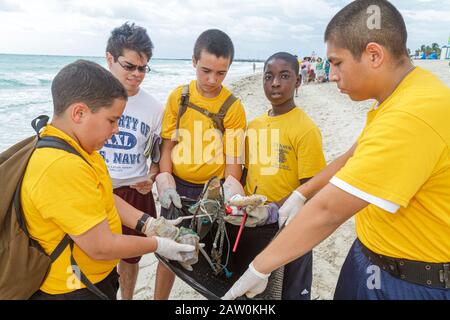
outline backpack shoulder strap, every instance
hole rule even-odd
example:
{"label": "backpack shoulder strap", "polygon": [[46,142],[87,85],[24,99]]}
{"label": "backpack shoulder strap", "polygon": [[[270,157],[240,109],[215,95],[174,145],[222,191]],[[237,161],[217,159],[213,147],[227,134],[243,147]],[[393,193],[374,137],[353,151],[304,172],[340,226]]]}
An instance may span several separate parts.
{"label": "backpack shoulder strap", "polygon": [[[48,147],[63,150],[70,153],[77,155],[90,165],[87,160],[83,158],[79,152],[62,139],[56,137],[50,136],[46,136],[39,139],[35,145],[35,149]],[[15,208],[17,221],[19,226],[30,239],[32,239],[26,226],[26,225],[20,199],[20,192],[21,192],[24,175],[22,175],[17,185],[14,195],[13,199]],[[31,240],[31,241],[39,250],[44,251],[37,241]],[[36,130],[40,125],[33,124],[38,118],[33,121],[32,125],[35,130],[39,132],[42,127],[40,129]],[[54,257],[53,262],[59,255],[59,254]],[[52,252],[51,256],[55,255]]]}
{"label": "backpack shoulder strap", "polygon": [[230,94],[230,95],[225,101],[221,107],[218,113],[216,114],[220,115],[224,115],[222,116],[224,117],[232,105],[234,104],[237,99],[233,94]]}
{"label": "backpack shoulder strap", "polygon": [[182,86],[182,91],[180,99],[180,102],[177,114],[176,123],[175,136],[174,140],[178,142],[179,134],[179,128],[180,120],[182,116],[186,111],[189,103],[189,84]]}
{"label": "backpack shoulder strap", "polygon": [[75,149],[72,146],[62,139],[54,136],[47,136],[40,138],[40,139],[36,144],[36,149],[41,148],[51,148],[63,150],[67,152],[78,156],[83,159],[86,163],[90,165],[88,161]]}
{"label": "backpack shoulder strap", "polygon": [[102,300],[109,300],[108,296],[103,293],[98,287],[93,284],[81,270],[73,255],[73,250],[74,242],[67,234],[64,239],[60,242],[66,241],[69,245],[70,244],[71,255],[70,260],[71,258],[71,264],[72,270],[73,272],[80,281],[85,285],[87,289],[96,295]]}
{"label": "backpack shoulder strap", "polygon": [[48,123],[49,117],[45,115],[41,115],[36,118],[32,120],[31,125],[32,127],[35,131],[39,139],[39,134],[40,130],[44,128],[47,124]]}
{"label": "backpack shoulder strap", "polygon": [[230,94],[230,95],[225,101],[219,110],[218,113],[213,115],[212,119],[215,123],[217,129],[218,129],[223,133],[225,132],[224,123],[224,119],[227,113],[230,108],[235,102],[238,99],[232,94]]}
{"label": "backpack shoulder strap", "polygon": [[[87,288],[89,290],[98,296],[101,300],[109,300],[107,296],[93,284],[81,270],[75,259],[73,255],[73,250],[74,242],[67,233],[64,237],[53,251],[50,256],[51,261],[54,262],[62,253],[68,245],[70,245],[71,263],[72,268],[74,273],[78,278]],[[36,144],[36,148],[43,148],[48,147],[63,150],[67,152],[78,156],[84,160],[89,166],[89,163],[80,153],[64,140],[57,137],[51,136],[45,136],[40,139]]]}
{"label": "backpack shoulder strap", "polygon": [[214,127],[224,133],[225,130],[224,126],[223,121],[227,113],[230,108],[235,102],[238,99],[232,94],[226,99],[217,113],[213,113],[205,109],[193,104],[189,100],[189,85],[184,85],[181,96],[180,103],[177,115],[176,126],[176,133],[175,138],[177,142],[179,135],[179,125],[181,117],[186,111],[188,107],[193,109],[199,112],[208,117],[213,121]]}
{"label": "backpack shoulder strap", "polygon": [[74,149],[71,145],[62,139],[54,136],[46,136],[41,138],[39,135],[40,131],[48,124],[49,117],[45,115],[41,115],[31,121],[31,126],[35,131],[38,138],[38,141],[35,146],[35,149],[48,147],[51,148],[60,149],[65,151],[76,155],[80,157],[89,164],[86,159],[83,158],[79,152]]}
{"label": "backpack shoulder strap", "polygon": [[[32,121],[32,126],[38,136],[38,140],[33,149],[44,148],[51,148],[60,149],[72,154],[74,154],[82,158],[86,163],[90,165],[88,161],[76,150],[72,146],[62,139],[57,137],[51,136],[39,137],[40,130],[46,126],[49,119],[49,116],[40,116]],[[108,297],[90,282],[80,269],[73,256],[73,248],[74,242],[67,233],[58,244],[49,257],[52,263],[59,257],[68,245],[70,245],[71,255],[71,262],[72,268],[76,267],[78,269],[73,271],[74,273],[89,290],[98,296],[101,300],[108,300]],[[20,199],[20,194],[24,176],[24,174],[22,174],[15,191],[13,199],[13,204],[15,208],[17,221],[19,226],[27,236],[32,246],[36,247],[37,249],[45,254],[45,250],[41,246],[38,241],[34,240],[30,235],[25,222],[23,210]]]}
{"label": "backpack shoulder strap", "polygon": [[213,122],[215,128],[219,130],[223,133],[225,132],[224,124],[223,122],[226,115],[231,106],[234,104],[237,99],[234,95],[231,94],[224,102],[221,107],[217,113],[213,113],[205,109],[195,105],[189,102],[188,107],[193,109],[201,113],[210,118]]}

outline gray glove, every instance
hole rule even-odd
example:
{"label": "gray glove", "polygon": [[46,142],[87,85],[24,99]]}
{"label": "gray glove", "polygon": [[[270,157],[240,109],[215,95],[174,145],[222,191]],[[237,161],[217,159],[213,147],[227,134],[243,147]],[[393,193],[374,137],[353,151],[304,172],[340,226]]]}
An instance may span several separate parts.
{"label": "gray glove", "polygon": [[169,209],[170,205],[173,203],[175,207],[180,208],[182,207],[181,200],[180,196],[174,188],[166,188],[162,193],[159,198],[162,207]]}
{"label": "gray glove", "polygon": [[142,231],[147,237],[156,236],[163,237],[167,238],[174,239],[179,235],[179,228],[175,226],[180,223],[181,219],[168,220],[163,217],[156,218],[149,217],[149,218]]}
{"label": "gray glove", "polygon": [[198,262],[198,258],[199,246],[204,246],[204,244],[199,243],[200,238],[197,234],[190,229],[184,227],[180,227],[180,232],[176,239],[176,242],[182,244],[189,244],[195,247],[194,251],[187,253],[181,253],[181,254],[185,260],[179,264],[184,268],[189,271],[193,271],[192,265]]}
{"label": "gray glove", "polygon": [[[271,203],[263,206],[258,206],[254,208],[250,208],[251,210],[247,212],[247,217],[245,223],[245,227],[254,227],[269,224],[275,223],[278,219],[278,207],[275,203]],[[243,215],[228,215],[224,217],[225,221],[234,225],[239,225],[242,223]]]}
{"label": "gray glove", "polygon": [[176,190],[176,185],[175,181],[173,177],[170,173],[166,172],[161,172],[163,173],[158,174],[155,179],[160,201],[162,207],[169,209],[170,205],[173,203],[175,207],[180,208],[182,207],[181,200]]}

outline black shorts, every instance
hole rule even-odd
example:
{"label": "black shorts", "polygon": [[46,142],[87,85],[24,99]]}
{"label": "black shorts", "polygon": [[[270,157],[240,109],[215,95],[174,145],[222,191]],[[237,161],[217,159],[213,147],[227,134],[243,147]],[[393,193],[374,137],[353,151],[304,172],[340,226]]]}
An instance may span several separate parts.
{"label": "black shorts", "polygon": [[[278,223],[251,228],[251,227],[244,228],[238,243],[236,253],[232,252],[239,229],[239,226],[226,223],[227,233],[230,243],[229,257],[227,266],[227,270],[233,273],[231,280],[235,281],[247,270],[248,266],[253,260],[271,241],[278,231]],[[308,252],[303,256],[291,262],[285,266],[284,274],[282,298],[288,300],[309,300],[310,296],[312,281],[312,252]],[[184,196],[197,201],[204,188],[204,184],[194,184],[183,180],[174,176],[177,191],[180,196]],[[205,251],[210,252],[212,243],[214,240],[212,235],[216,233],[214,227],[211,232],[200,241],[206,244]],[[175,218],[169,210],[161,207],[161,215],[167,218],[171,219]],[[228,244],[226,242],[223,254],[227,255]],[[189,221],[185,220],[182,226],[189,227]],[[225,262],[226,257],[221,258]]]}

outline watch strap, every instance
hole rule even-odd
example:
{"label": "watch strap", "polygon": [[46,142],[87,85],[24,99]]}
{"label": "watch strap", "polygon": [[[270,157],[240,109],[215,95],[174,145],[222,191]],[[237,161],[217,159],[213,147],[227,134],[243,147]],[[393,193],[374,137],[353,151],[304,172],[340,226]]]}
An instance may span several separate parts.
{"label": "watch strap", "polygon": [[150,215],[146,213],[145,212],[137,222],[137,224],[135,228],[136,231],[142,232],[142,230],[145,224],[150,217]]}

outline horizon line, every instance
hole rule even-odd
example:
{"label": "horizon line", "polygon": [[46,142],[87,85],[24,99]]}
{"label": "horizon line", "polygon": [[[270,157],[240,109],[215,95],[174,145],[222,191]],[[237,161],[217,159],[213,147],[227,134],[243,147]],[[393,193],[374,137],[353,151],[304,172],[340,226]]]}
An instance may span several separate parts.
{"label": "horizon line", "polygon": [[[48,54],[44,54],[22,53],[4,53],[0,52],[0,55],[11,55],[32,56],[38,56],[59,57],[70,57],[91,58],[104,58],[103,56],[87,55],[70,55]],[[233,59],[233,61],[242,62],[263,62],[266,60],[254,58],[235,58],[237,59]],[[152,57],[151,60],[167,60],[186,61],[190,61],[193,59],[191,58],[162,58]]]}

